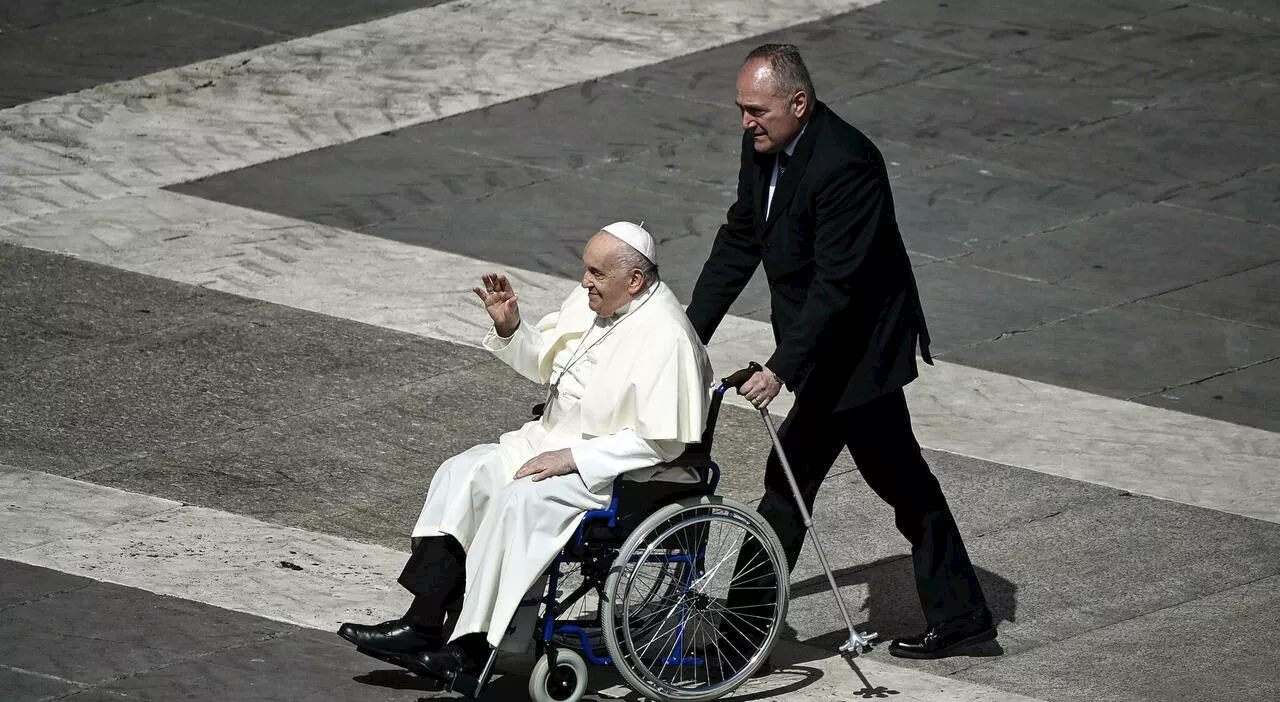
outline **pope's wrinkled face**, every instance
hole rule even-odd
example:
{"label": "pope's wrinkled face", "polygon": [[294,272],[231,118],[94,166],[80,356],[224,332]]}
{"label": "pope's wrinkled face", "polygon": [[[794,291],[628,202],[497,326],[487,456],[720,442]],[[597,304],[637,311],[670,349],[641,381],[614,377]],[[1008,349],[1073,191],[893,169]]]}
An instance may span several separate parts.
{"label": "pope's wrinkled face", "polygon": [[742,128],[752,134],[755,151],[762,153],[776,153],[782,151],[799,132],[803,124],[802,119],[808,106],[808,96],[802,91],[794,93],[783,92],[777,85],[767,59],[760,58],[748,61],[740,71],[737,81],[737,103],[742,113]]}
{"label": "pope's wrinkled face", "polygon": [[643,287],[643,274],[637,269],[625,267],[620,260],[620,248],[628,245],[606,232],[599,232],[588,242],[583,254],[584,272],[582,287],[587,289],[590,308],[598,315],[604,317],[612,316],[618,309],[638,295]]}

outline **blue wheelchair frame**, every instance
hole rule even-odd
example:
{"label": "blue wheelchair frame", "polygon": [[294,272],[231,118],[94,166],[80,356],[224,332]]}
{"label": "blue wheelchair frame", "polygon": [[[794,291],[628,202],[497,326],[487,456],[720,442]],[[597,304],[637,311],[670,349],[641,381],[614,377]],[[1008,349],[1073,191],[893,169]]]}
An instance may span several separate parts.
{"label": "blue wheelchair frame", "polygon": [[[537,657],[550,657],[551,670],[556,670],[556,646],[554,639],[558,633],[576,636],[582,647],[584,658],[595,665],[613,665],[611,657],[598,655],[591,644],[587,628],[600,628],[600,619],[558,620],[565,610],[594,588],[603,600],[603,591],[612,560],[627,535],[615,533],[602,543],[594,543],[588,532],[589,525],[602,524],[609,529],[618,528],[623,480],[621,476],[614,480],[612,499],[608,508],[588,511],[580,522],[573,541],[558,555],[549,568],[548,585],[544,597],[522,600],[520,607],[543,605],[545,613],[541,623],[541,634],[537,640]],[[699,473],[700,483],[681,484],[701,494],[713,494],[720,480],[720,468],[710,457],[713,435],[724,393],[731,388],[739,388],[760,366],[753,362],[747,368],[734,373],[713,390],[702,440],[690,446],[683,455],[666,466],[694,468]],[[498,652],[495,647],[478,676],[460,676],[446,688],[476,698],[488,683]],[[581,563],[584,583],[563,599],[557,598],[557,586],[563,564]],[[694,567],[684,569],[686,587],[701,575],[700,562],[705,558],[705,553],[671,556],[656,556],[654,562],[685,562]],[[666,663],[674,665],[701,665],[704,659],[686,656],[684,652],[683,625],[685,615],[682,608],[677,637],[678,656],[665,659]],[[534,417],[540,416],[545,405],[534,407]],[[655,510],[663,505],[653,505]]]}
{"label": "blue wheelchair frame", "polygon": [[[601,627],[599,617],[589,619],[561,620],[557,616],[594,588],[602,599],[603,582],[587,577],[579,588],[560,601],[558,597],[558,581],[564,564],[580,564],[584,566],[597,560],[585,535],[587,528],[593,521],[602,523],[611,529],[617,526],[621,477],[614,482],[614,494],[609,508],[588,511],[580,523],[570,548],[561,552],[550,566],[547,589],[543,598],[523,601],[521,606],[543,604],[546,614],[542,621],[539,654],[552,645],[553,640],[559,633],[577,636],[585,659],[595,665],[612,665],[612,659],[606,655],[598,655],[591,643],[587,629]],[[683,569],[686,588],[702,575],[701,564],[706,554],[701,553],[651,556],[651,562],[684,563],[691,567]],[[699,474],[699,483],[690,485],[699,486],[708,494],[713,494],[720,477],[720,468],[709,459],[704,465],[695,467]],[[667,659],[668,664],[701,664],[703,659],[680,656]],[[677,650],[683,650],[683,621],[677,628]],[[581,555],[574,555],[572,546],[581,547]],[[608,551],[614,549],[607,545],[593,547]]]}
{"label": "blue wheelchair frame", "polygon": [[[537,645],[539,657],[555,649],[553,641],[557,635],[577,636],[585,660],[597,665],[613,665],[610,656],[598,654],[592,645],[587,628],[600,628],[599,616],[591,619],[560,620],[558,616],[594,588],[602,600],[604,581],[612,558],[603,563],[604,570],[588,575],[587,567],[600,568],[600,552],[616,551],[621,543],[592,544],[587,531],[593,524],[615,529],[618,525],[623,475],[614,480],[612,499],[608,508],[586,512],[576,531],[573,541],[553,561],[548,571],[549,577],[545,595],[541,598],[522,601],[521,606],[543,605],[545,612]],[[740,385],[727,379],[713,390],[703,438],[670,466],[694,468],[699,473],[699,482],[687,484],[691,490],[696,489],[705,494],[713,494],[720,480],[720,468],[709,456],[716,421],[725,390]],[[685,563],[692,567],[683,569],[686,588],[702,574],[700,566],[706,553],[695,554],[652,556],[653,562]],[[584,584],[562,599],[558,597],[558,586],[562,565],[579,564],[583,567]],[[666,660],[669,665],[700,665],[703,659],[683,656],[683,614],[677,630],[676,647],[679,654]]]}

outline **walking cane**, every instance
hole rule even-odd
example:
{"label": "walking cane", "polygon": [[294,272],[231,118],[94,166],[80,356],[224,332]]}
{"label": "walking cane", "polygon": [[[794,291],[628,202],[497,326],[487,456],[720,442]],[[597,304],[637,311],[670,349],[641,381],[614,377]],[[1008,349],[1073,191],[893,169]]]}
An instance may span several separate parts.
{"label": "walking cane", "polygon": [[[822,567],[827,577],[832,593],[836,600],[849,632],[849,640],[838,648],[843,653],[860,653],[871,648],[872,641],[878,637],[877,633],[862,634],[856,630],[839,590],[810,513],[804,502],[802,495],[782,446],[772,418],[765,407],[758,409],[771,439],[807,531],[815,548]],[[747,367],[752,373],[763,371],[762,365],[752,361]]]}

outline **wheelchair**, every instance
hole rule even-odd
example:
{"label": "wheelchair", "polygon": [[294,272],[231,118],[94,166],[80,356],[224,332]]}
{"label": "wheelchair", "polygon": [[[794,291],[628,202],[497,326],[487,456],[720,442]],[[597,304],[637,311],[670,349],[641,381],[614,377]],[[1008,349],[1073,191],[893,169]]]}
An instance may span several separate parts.
{"label": "wheelchair", "polygon": [[[714,494],[721,472],[709,454],[724,391],[739,387],[753,372],[747,368],[723,380],[713,392],[704,436],[667,467],[698,478],[696,482],[616,480],[610,507],[587,512],[570,541],[547,570],[545,594],[521,605],[540,609],[535,628],[536,662],[529,683],[529,696],[536,702],[577,702],[586,692],[590,664],[614,666],[631,688],[650,700],[705,702],[732,692],[764,664],[785,619],[788,600],[788,576],[784,552],[774,531],[753,507]],[[448,687],[469,697],[478,697],[490,679],[499,650],[493,649],[479,676],[456,678]]]}

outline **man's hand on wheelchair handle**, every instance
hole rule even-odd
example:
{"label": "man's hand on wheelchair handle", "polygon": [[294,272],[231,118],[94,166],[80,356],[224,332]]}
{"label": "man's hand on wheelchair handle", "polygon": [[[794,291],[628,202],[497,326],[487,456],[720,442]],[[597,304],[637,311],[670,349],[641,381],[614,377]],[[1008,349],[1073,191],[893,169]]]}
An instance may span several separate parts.
{"label": "man's hand on wheelchair handle", "polygon": [[782,386],[782,382],[771,370],[765,368],[752,375],[738,390],[739,394],[745,397],[756,409],[764,409],[780,393]]}
{"label": "man's hand on wheelchair handle", "polygon": [[565,448],[554,451],[543,452],[526,462],[515,475],[515,479],[520,479],[531,476],[533,481],[537,482],[554,476],[565,475],[577,472],[577,467],[570,449]]}
{"label": "man's hand on wheelchair handle", "polygon": [[490,273],[482,276],[484,288],[476,287],[472,289],[484,304],[487,312],[493,321],[498,335],[503,338],[509,338],[521,324],[517,298],[506,276]]}

